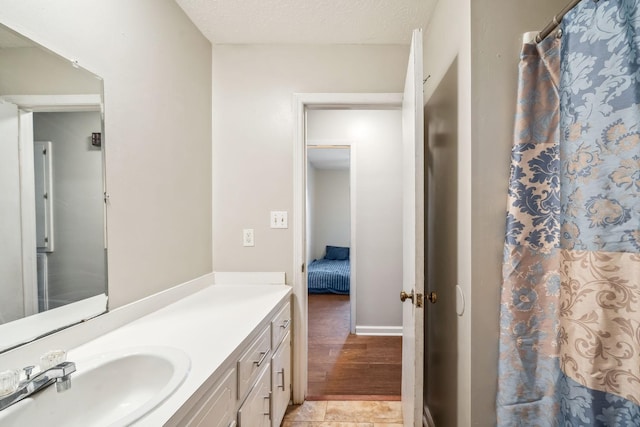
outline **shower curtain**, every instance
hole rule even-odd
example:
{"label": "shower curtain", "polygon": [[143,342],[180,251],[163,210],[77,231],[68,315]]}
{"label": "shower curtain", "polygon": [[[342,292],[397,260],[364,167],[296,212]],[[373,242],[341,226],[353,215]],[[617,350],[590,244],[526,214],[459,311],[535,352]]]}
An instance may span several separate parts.
{"label": "shower curtain", "polygon": [[521,57],[520,79],[509,188],[501,302],[500,349],[497,406],[498,426],[640,426],[640,0],[583,0],[562,20],[562,38],[549,38],[538,45],[524,44]]}

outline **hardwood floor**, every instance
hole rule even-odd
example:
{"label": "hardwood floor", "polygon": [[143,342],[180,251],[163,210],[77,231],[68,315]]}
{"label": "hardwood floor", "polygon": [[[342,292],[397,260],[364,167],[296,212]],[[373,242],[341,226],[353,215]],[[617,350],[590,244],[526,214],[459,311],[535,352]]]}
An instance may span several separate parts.
{"label": "hardwood floor", "polygon": [[307,400],[399,400],[401,392],[401,360],[402,342],[400,337],[350,335],[349,330],[350,312],[349,297],[341,295],[309,295],[308,393]]}

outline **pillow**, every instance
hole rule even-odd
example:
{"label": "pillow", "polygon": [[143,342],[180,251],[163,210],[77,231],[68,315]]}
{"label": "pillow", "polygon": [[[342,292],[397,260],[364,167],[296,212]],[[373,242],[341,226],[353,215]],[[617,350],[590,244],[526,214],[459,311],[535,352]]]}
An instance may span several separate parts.
{"label": "pillow", "polygon": [[330,260],[349,260],[349,249],[350,248],[346,247],[326,246],[326,252],[325,259]]}

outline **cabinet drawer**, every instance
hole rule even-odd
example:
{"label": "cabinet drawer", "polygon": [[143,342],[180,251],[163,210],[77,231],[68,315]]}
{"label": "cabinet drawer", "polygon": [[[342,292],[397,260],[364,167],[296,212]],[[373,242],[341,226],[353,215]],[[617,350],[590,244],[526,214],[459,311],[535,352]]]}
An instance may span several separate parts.
{"label": "cabinet drawer", "polygon": [[267,367],[261,371],[256,383],[238,412],[238,421],[240,427],[270,427],[271,423],[271,403],[270,380],[270,363],[266,361]]}
{"label": "cabinet drawer", "polygon": [[291,395],[291,358],[290,335],[288,332],[277,351],[273,355],[271,364],[272,394],[272,427],[279,427],[281,422],[284,417]]}
{"label": "cabinet drawer", "polygon": [[184,425],[191,427],[227,427],[235,425],[236,391],[236,369],[230,369],[223,377],[222,381],[218,383],[200,400],[196,406],[197,409],[194,414],[190,414],[185,418],[188,420]]}
{"label": "cabinet drawer", "polygon": [[271,344],[273,349],[275,350],[285,335],[289,332],[291,324],[291,315],[290,304],[291,303],[287,302],[280,312],[275,316],[271,323]]}
{"label": "cabinet drawer", "polygon": [[238,362],[238,397],[241,401],[255,381],[258,375],[269,361],[270,351],[271,350],[270,341],[269,327],[267,326],[249,348],[240,358]]}

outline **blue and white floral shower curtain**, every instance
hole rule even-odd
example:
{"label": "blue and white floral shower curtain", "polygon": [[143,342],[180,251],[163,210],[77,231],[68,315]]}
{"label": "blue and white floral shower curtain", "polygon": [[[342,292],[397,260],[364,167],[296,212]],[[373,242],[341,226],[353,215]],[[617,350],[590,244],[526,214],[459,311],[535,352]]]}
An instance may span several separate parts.
{"label": "blue and white floral shower curtain", "polygon": [[499,426],[640,426],[640,0],[583,0],[562,20],[562,39],[550,38],[537,45],[524,44],[521,58],[519,95],[511,169],[503,273],[499,373],[497,404]]}

